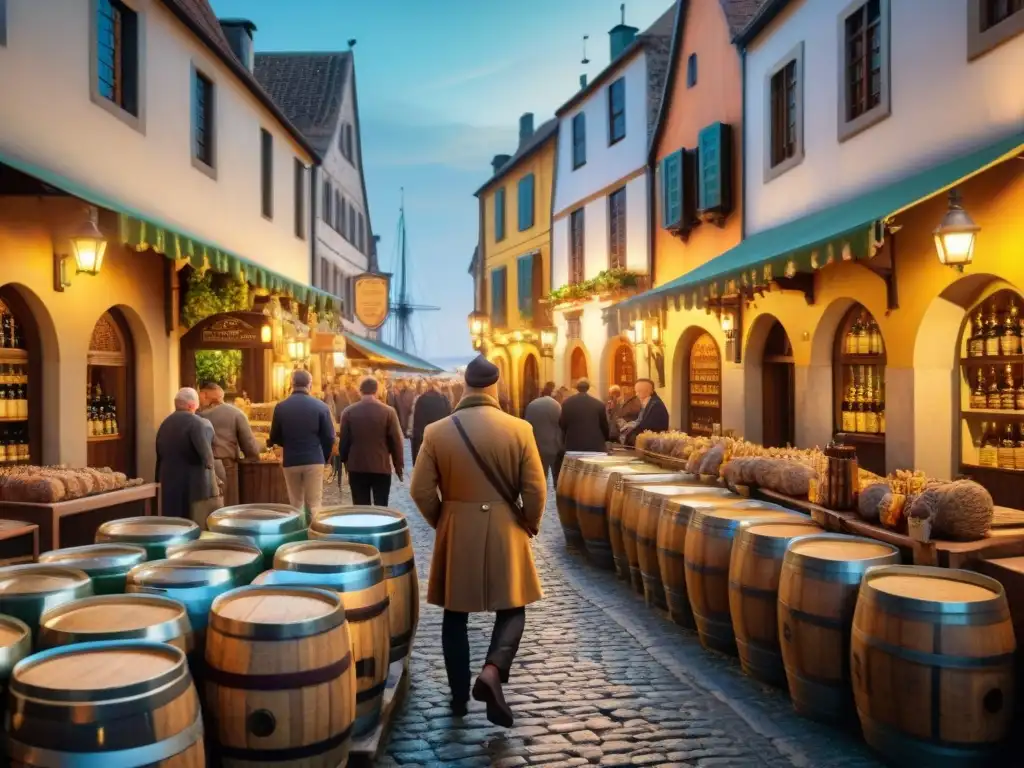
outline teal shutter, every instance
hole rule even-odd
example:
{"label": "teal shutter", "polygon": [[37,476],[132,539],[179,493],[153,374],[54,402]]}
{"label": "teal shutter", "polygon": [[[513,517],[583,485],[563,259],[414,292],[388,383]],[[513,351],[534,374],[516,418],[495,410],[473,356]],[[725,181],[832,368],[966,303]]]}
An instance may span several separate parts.
{"label": "teal shutter", "polygon": [[535,179],[534,174],[529,174],[520,180],[518,186],[518,228],[520,232],[531,228],[534,224],[534,195]]}
{"label": "teal shutter", "polygon": [[495,208],[494,214],[495,220],[495,241],[502,241],[505,237],[505,213],[506,209],[505,198],[505,188],[503,187],[495,192],[494,202]]}
{"label": "teal shutter", "polygon": [[493,327],[502,328],[507,327],[507,314],[506,301],[507,293],[506,268],[502,267],[492,271],[491,276],[491,319]]}
{"label": "teal shutter", "polygon": [[662,227],[667,228],[675,228],[682,225],[682,150],[678,150],[664,158],[662,162]]}
{"label": "teal shutter", "polygon": [[533,266],[534,254],[519,257],[517,265],[517,290],[519,315],[522,319],[529,321],[533,319]]}
{"label": "teal shutter", "polygon": [[698,140],[698,210],[709,211],[725,215],[731,211],[731,127],[717,121],[701,130]]}

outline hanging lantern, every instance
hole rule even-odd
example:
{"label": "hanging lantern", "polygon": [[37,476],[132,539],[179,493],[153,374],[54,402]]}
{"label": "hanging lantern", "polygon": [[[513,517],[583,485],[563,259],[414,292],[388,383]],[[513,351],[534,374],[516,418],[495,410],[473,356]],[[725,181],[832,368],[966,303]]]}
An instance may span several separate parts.
{"label": "hanging lantern", "polygon": [[261,342],[265,344],[272,342],[272,327],[268,324],[263,324],[261,328],[260,334]]}
{"label": "hanging lantern", "polygon": [[107,245],[107,241],[99,229],[97,224],[98,214],[96,207],[89,207],[87,219],[70,239],[76,263],[76,271],[81,274],[98,275],[101,269]]}
{"label": "hanging lantern", "polygon": [[972,263],[976,237],[981,228],[971,218],[962,206],[962,199],[958,190],[955,188],[949,191],[949,207],[940,224],[933,232],[938,258],[942,264],[960,270],[966,265]]}

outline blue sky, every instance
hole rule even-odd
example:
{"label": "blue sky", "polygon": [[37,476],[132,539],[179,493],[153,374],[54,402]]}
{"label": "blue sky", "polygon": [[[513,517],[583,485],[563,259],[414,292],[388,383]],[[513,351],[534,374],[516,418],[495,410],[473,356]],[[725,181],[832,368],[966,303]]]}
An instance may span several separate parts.
{"label": "blue sky", "polygon": [[[608,31],[620,20],[619,0],[286,0],[210,0],[219,17],[245,17],[257,24],[256,50],[344,50],[349,37],[358,40],[355,51],[364,162],[373,228],[381,237],[380,253],[382,269],[393,268],[400,190],[404,186],[413,300],[442,309],[413,319],[418,354],[433,360],[471,355],[465,316],[472,310],[472,285],[467,269],[477,239],[478,211],[473,192],[488,178],[492,155],[515,151],[520,114],[534,111],[538,126],[578,89],[579,74],[596,75],[609,61]],[[626,22],[643,30],[673,3],[669,0],[634,0],[626,4]],[[589,34],[587,67],[582,66],[582,35]]]}

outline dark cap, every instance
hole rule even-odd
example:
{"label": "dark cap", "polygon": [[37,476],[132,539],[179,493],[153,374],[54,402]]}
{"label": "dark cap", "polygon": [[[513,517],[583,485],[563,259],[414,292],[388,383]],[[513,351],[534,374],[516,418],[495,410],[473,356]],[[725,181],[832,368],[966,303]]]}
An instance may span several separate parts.
{"label": "dark cap", "polygon": [[465,381],[467,386],[477,389],[483,389],[493,385],[498,381],[500,373],[499,368],[486,359],[483,355],[480,355],[468,364],[465,374]]}

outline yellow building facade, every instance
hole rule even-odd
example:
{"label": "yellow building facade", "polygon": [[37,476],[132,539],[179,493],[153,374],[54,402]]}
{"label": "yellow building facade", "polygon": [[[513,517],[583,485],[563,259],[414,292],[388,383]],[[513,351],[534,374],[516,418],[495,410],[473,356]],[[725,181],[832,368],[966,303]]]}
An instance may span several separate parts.
{"label": "yellow building facade", "polygon": [[476,194],[479,201],[480,231],[477,268],[480,272],[480,308],[487,316],[489,328],[475,339],[482,351],[501,371],[500,387],[514,413],[521,414],[528,403],[539,395],[543,383],[552,377],[550,325],[550,310],[543,300],[551,290],[550,279],[551,208],[558,122],[553,119],[533,130],[533,115],[521,117],[519,146],[514,156],[499,155],[494,158],[494,174]]}

